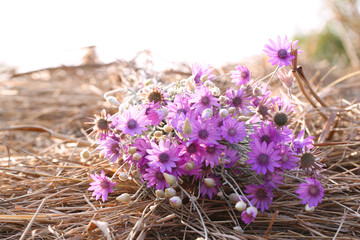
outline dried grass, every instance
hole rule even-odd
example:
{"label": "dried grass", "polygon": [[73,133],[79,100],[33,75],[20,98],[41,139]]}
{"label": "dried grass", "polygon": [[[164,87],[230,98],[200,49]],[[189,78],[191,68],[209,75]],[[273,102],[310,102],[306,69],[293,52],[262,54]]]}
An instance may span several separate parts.
{"label": "dried grass", "polygon": [[[103,92],[122,86],[137,84],[149,77],[156,77],[164,82],[179,80],[189,75],[188,69],[182,66],[162,73],[153,72],[147,54],[141,54],[131,62],[119,61],[107,65],[97,64],[69,67],[61,67],[14,75],[10,80],[1,82],[0,99],[2,106],[0,110],[0,239],[193,239],[205,235],[198,213],[192,208],[192,204],[186,197],[183,207],[177,210],[170,207],[167,201],[156,199],[150,190],[143,189],[137,193],[138,198],[127,205],[115,202],[116,194],[111,194],[108,201],[104,204],[91,198],[91,193],[87,192],[90,182],[89,173],[103,169],[111,176],[117,168],[109,165],[107,160],[100,160],[96,154],[85,163],[80,162],[79,154],[87,145],[91,147],[91,140],[87,138],[87,127],[83,125],[87,117],[100,112],[102,108],[112,109],[102,99]],[[312,214],[305,212],[300,200],[289,192],[297,185],[290,179],[275,194],[271,211],[259,214],[254,223],[247,226],[240,222],[246,233],[234,230],[240,216],[224,200],[199,200],[197,206],[201,212],[210,239],[360,239],[360,104],[359,99],[353,100],[360,88],[359,75],[353,76],[329,88],[325,86],[346,74],[333,71],[324,79],[318,78],[327,74],[324,67],[316,74],[317,67],[304,67],[308,76],[316,76],[308,80],[327,105],[322,107],[314,98],[315,107],[307,103],[298,87],[293,88],[293,97],[300,107],[296,122],[316,137],[318,147],[332,150],[324,162],[327,166],[324,175],[325,198]],[[118,194],[124,193],[135,194],[139,187],[135,181],[129,180],[117,184],[114,191]],[[270,70],[257,64],[253,75],[262,76]],[[228,82],[226,77],[217,81],[223,88],[228,87]],[[147,64],[139,65],[138,60],[140,56],[145,57]],[[274,81],[271,89],[281,89],[278,83]],[[225,66],[219,73],[228,72],[229,68]],[[246,185],[248,180],[243,178],[240,185]],[[191,193],[192,186],[183,186]]]}

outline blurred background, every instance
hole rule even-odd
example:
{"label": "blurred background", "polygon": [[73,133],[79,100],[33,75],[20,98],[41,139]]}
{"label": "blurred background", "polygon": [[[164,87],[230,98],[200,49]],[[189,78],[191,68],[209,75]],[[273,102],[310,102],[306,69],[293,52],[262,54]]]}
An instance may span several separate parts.
{"label": "blurred background", "polygon": [[316,60],[325,60],[337,65],[339,61],[359,68],[360,25],[359,20],[359,1],[355,0],[332,1],[318,0],[289,1],[285,0],[270,1],[264,0],[242,1],[230,0],[221,2],[200,0],[196,1],[185,0],[176,2],[163,0],[151,1],[142,0],[124,1],[58,1],[38,1],[15,0],[0,2],[0,19],[1,27],[0,50],[0,63],[16,67],[17,72],[23,72],[62,65],[79,65],[89,46],[95,46],[99,61],[106,63],[121,59],[129,60],[139,51],[146,49],[151,51],[157,68],[167,67],[170,63],[183,62],[190,63],[197,62],[210,64],[216,68],[228,63],[243,61],[250,56],[262,54],[262,50],[269,38],[275,38],[279,35],[301,40],[301,46],[305,53]]}

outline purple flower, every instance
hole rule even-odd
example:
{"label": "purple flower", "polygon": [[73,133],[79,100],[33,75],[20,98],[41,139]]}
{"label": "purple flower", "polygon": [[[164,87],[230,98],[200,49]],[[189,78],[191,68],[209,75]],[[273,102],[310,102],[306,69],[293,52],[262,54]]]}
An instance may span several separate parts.
{"label": "purple flower", "polygon": [[307,183],[303,183],[299,184],[299,189],[295,191],[299,196],[300,199],[303,199],[302,204],[309,204],[309,207],[315,207],[321,202],[324,195],[324,189],[321,184],[321,183],[314,179],[310,178],[306,178]]}
{"label": "purple flower", "polygon": [[210,145],[215,145],[220,144],[216,141],[221,140],[221,135],[214,123],[214,122],[209,120],[205,122],[201,121],[194,121],[193,124],[193,130],[191,134],[189,134],[189,138],[190,138],[189,142],[197,141],[201,144]]}
{"label": "purple flower", "polygon": [[182,123],[180,124],[179,123],[182,119],[186,119],[186,116],[188,116],[191,110],[188,102],[188,98],[186,94],[182,95],[180,94],[175,96],[174,101],[175,102],[169,102],[167,106],[166,106],[169,111],[167,117],[172,125],[176,130],[180,131],[181,127],[179,125],[182,125]]}
{"label": "purple flower", "polygon": [[209,65],[202,65],[198,63],[196,63],[191,66],[192,75],[194,75],[194,80],[196,84],[199,84],[201,81],[201,77],[204,75],[208,75],[207,79],[210,80],[214,78],[216,76],[212,74],[212,73],[214,69],[209,67],[211,66]]}
{"label": "purple flower", "polygon": [[246,224],[248,224],[254,221],[258,212],[256,208],[254,207],[248,207],[243,213],[242,211],[241,217],[242,221]]}
{"label": "purple flower", "polygon": [[209,199],[212,199],[214,195],[217,195],[218,191],[218,187],[222,186],[221,185],[220,181],[218,177],[215,177],[211,175],[210,176],[213,180],[214,178],[215,184],[216,185],[212,187],[208,187],[205,183],[203,179],[200,190],[200,192],[203,199],[207,194],[209,197]]}
{"label": "purple flower", "polygon": [[88,191],[94,191],[92,195],[93,197],[96,196],[96,200],[98,200],[101,196],[104,203],[107,200],[108,194],[113,192],[112,187],[116,186],[116,182],[111,182],[111,180],[105,176],[104,170],[103,172],[102,170],[101,175],[94,174],[90,174],[90,177],[95,181],[89,184],[92,186],[88,188]]}
{"label": "purple flower", "polygon": [[257,141],[251,143],[251,147],[253,152],[249,152],[248,155],[249,155],[249,159],[246,163],[252,164],[252,170],[256,170],[257,174],[263,173],[264,174],[269,171],[274,173],[274,167],[278,167],[282,166],[277,162],[282,158],[279,156],[279,152],[278,150],[274,150],[274,144],[272,141],[268,146],[266,142],[261,143]]}
{"label": "purple flower", "polygon": [[286,36],[283,41],[279,35],[276,43],[274,40],[270,39],[269,40],[271,44],[266,44],[265,47],[264,52],[271,58],[267,61],[272,63],[272,65],[279,65],[279,67],[292,65],[291,64],[291,60],[295,58],[295,56],[291,55],[291,45],[292,47],[292,44],[294,49],[297,43],[297,42],[292,43],[290,40],[289,42]]}
{"label": "purple flower", "polygon": [[264,176],[264,182],[267,187],[278,188],[277,185],[282,185],[283,183],[282,184],[283,177],[280,175],[275,173],[267,172]]}
{"label": "purple flower", "polygon": [[205,166],[209,166],[210,164],[211,168],[219,164],[219,158],[225,149],[225,146],[221,145],[214,145],[212,146],[206,146],[205,149],[205,153],[203,156],[203,157],[202,161],[205,162]]}
{"label": "purple flower", "polygon": [[148,103],[146,108],[145,115],[146,115],[148,120],[150,123],[150,124],[155,126],[159,125],[164,118],[166,116],[162,108],[161,110],[160,102],[155,103],[151,102],[152,103]]}
{"label": "purple flower", "polygon": [[280,154],[281,158],[279,162],[280,163],[282,168],[286,170],[291,170],[298,166],[297,162],[299,161],[299,158],[293,155],[294,154],[290,148],[291,147],[289,147],[285,145],[281,145],[279,149],[280,151],[279,156]]}
{"label": "purple flower", "polygon": [[225,154],[225,156],[223,158],[225,162],[224,168],[230,168],[234,166],[234,165],[240,158],[240,157],[237,150],[234,150],[229,148],[224,152]]}
{"label": "purple flower", "polygon": [[273,193],[272,195],[272,190],[261,184],[257,185],[253,184],[254,185],[247,185],[246,188],[245,192],[248,194],[248,198],[253,205],[256,205],[256,208],[260,208],[262,213],[265,209],[266,211],[272,203]]}
{"label": "purple flower", "polygon": [[183,147],[179,155],[183,157],[181,158],[188,160],[185,162],[193,160],[198,167],[202,162],[202,156],[204,155],[205,151],[204,147],[197,142],[198,141],[194,141],[191,143],[187,142],[182,145]]}
{"label": "purple flower", "polygon": [[265,125],[263,121],[261,124],[261,127],[259,128],[255,126],[253,127],[255,132],[255,133],[249,135],[250,138],[261,143],[265,142],[268,144],[272,143],[270,142],[274,142],[274,144],[276,144],[280,141],[279,136],[278,129],[273,125]]}
{"label": "purple flower", "polygon": [[208,108],[212,108],[213,106],[218,107],[220,106],[218,102],[218,99],[213,96],[208,88],[204,86],[200,86],[202,87],[197,88],[194,93],[192,98],[188,101],[191,103],[193,103],[193,104],[190,109],[194,109],[196,113],[200,113],[200,115],[203,111],[204,110]]}
{"label": "purple flower", "polygon": [[127,109],[123,109],[122,115],[119,115],[117,118],[118,126],[117,124],[117,129],[121,131],[123,132],[121,133],[128,134],[133,136],[136,134],[142,134],[143,131],[147,130],[147,129],[146,125],[150,124],[146,117],[145,113],[146,109],[144,108],[141,110],[138,109],[138,106],[129,106],[129,108]]}
{"label": "purple flower", "polygon": [[180,160],[180,157],[178,156],[179,150],[178,146],[174,143],[173,142],[172,144],[170,139],[165,140],[167,141],[161,140],[160,139],[159,144],[158,146],[155,142],[151,142],[152,149],[148,149],[146,153],[150,154],[145,157],[149,160],[149,166],[153,168],[159,168],[161,172],[165,172],[166,171],[170,173],[171,173],[172,169],[176,167],[176,162]]}
{"label": "purple flower", "polygon": [[164,175],[163,177],[163,172],[161,172],[159,168],[147,168],[146,171],[146,173],[142,176],[144,180],[148,181],[148,185],[147,183],[148,188],[152,187],[152,186],[156,185],[156,190],[160,190],[159,189],[163,190],[169,186],[166,181]]}
{"label": "purple flower", "polygon": [[114,163],[120,156],[121,155],[120,138],[119,138],[112,134],[107,136],[104,138],[102,138],[97,141],[99,144],[100,154],[104,156],[105,158],[109,159],[109,161]]}
{"label": "purple flower", "polygon": [[231,71],[231,74],[232,82],[236,83],[236,86],[239,86],[245,84],[249,82],[250,78],[251,75],[249,69],[244,66],[238,65],[234,68],[236,68],[236,71]]}
{"label": "purple flower", "polygon": [[238,142],[243,140],[243,138],[247,135],[245,129],[246,129],[245,124],[245,122],[238,122],[237,119],[232,119],[231,117],[227,117],[223,122],[223,124],[221,127],[221,133],[223,138],[231,143],[238,143]]}
{"label": "purple flower", "polygon": [[235,107],[238,115],[240,113],[240,111],[245,115],[249,112],[251,112],[251,110],[247,107],[251,105],[250,99],[251,101],[251,97],[247,95],[245,95],[245,89],[243,88],[241,88],[236,91],[232,89],[227,89],[226,93],[226,97],[230,98],[229,99],[228,101],[229,107]]}
{"label": "purple flower", "polygon": [[296,154],[300,154],[304,152],[309,151],[313,148],[312,141],[314,138],[314,136],[311,136],[304,139],[303,134],[304,136],[304,130],[301,130],[297,137],[294,140],[292,146],[293,149]]}

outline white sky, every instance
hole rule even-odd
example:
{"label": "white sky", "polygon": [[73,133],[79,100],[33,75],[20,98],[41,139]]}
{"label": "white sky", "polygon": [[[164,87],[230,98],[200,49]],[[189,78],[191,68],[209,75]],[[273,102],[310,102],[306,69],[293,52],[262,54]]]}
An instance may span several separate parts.
{"label": "white sky", "polygon": [[104,62],[108,62],[118,59],[130,59],[139,51],[147,48],[151,50],[153,54],[164,62],[175,62],[180,61],[209,63],[214,66],[218,66],[228,62],[235,62],[253,54],[261,54],[262,50],[268,39],[286,35],[290,37],[296,32],[302,32],[319,29],[325,21],[326,13],[322,12],[324,4],[322,0],[305,0],[301,1],[281,0],[251,0],[214,1],[192,0],[173,1],[169,0],[89,1],[47,1],[9,0],[0,2],[0,61],[10,65],[18,66],[20,72],[55,66],[62,64],[79,64],[84,51],[80,49],[85,46],[96,45],[100,59]]}

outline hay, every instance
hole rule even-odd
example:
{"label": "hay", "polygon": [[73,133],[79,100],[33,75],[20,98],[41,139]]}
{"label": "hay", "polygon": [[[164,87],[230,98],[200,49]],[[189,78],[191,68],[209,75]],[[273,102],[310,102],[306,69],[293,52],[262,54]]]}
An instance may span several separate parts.
{"label": "hay", "polygon": [[[15,75],[10,80],[1,82],[0,99],[2,106],[0,113],[0,239],[193,239],[204,236],[203,222],[206,227],[209,239],[354,239],[360,236],[360,104],[359,99],[352,100],[360,88],[359,76],[355,74],[347,79],[337,81],[336,85],[330,88],[326,86],[347,74],[333,71],[328,74],[325,67],[321,69],[304,67],[305,74],[315,77],[309,79],[318,96],[325,102],[322,106],[313,98],[313,105],[309,104],[298,87],[293,88],[293,98],[301,108],[296,118],[299,125],[316,137],[318,147],[330,152],[325,160],[326,170],[323,174],[325,197],[313,213],[306,213],[297,196],[290,193],[295,187],[295,181],[289,180],[276,191],[271,211],[259,214],[254,223],[247,226],[241,223],[244,233],[232,228],[239,225],[239,214],[224,200],[200,199],[196,204],[202,216],[203,223],[189,198],[185,198],[183,207],[179,209],[171,208],[167,201],[157,199],[149,189],[141,189],[135,180],[119,181],[106,203],[95,201],[87,190],[90,182],[89,173],[103,169],[110,177],[118,168],[94,155],[86,162],[81,162],[79,155],[86,145],[92,147],[92,141],[88,136],[86,118],[100,113],[103,108],[115,112],[103,99],[104,92],[120,87],[138,85],[148,77],[155,77],[164,82],[175,81],[189,76],[189,69],[183,66],[160,73],[154,72],[147,53],[142,53],[131,61],[119,61],[108,64],[96,64],[77,66],[64,66]],[[128,193],[135,196],[129,204],[120,204],[114,199],[122,193]],[[262,76],[269,70],[256,64],[255,75]],[[226,76],[216,81],[222,88],[226,88],[230,82]],[[271,89],[281,89],[279,83],[273,81]],[[230,68],[225,66],[219,73],[227,73]],[[145,57],[145,64],[139,64],[139,57]],[[243,178],[238,184],[246,185],[248,180]],[[182,186],[192,193],[192,186]],[[327,79],[318,79],[325,74]]]}

